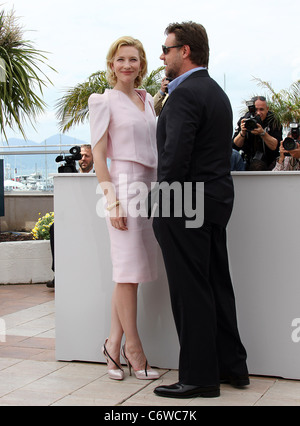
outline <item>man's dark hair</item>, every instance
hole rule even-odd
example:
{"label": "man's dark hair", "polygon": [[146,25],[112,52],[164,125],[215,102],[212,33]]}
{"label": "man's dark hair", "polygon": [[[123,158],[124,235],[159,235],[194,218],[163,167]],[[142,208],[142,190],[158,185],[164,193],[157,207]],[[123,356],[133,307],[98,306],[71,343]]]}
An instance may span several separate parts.
{"label": "man's dark hair", "polygon": [[174,32],[176,39],[176,44],[181,45],[188,45],[191,51],[190,58],[193,64],[200,66],[208,66],[209,58],[209,46],[207,34],[205,28],[200,24],[190,21],[189,22],[177,23],[172,23],[166,28],[165,33],[167,35]]}
{"label": "man's dark hair", "polygon": [[255,96],[251,99],[254,103],[255,102],[258,100],[265,102],[267,102],[266,97],[262,96]]}

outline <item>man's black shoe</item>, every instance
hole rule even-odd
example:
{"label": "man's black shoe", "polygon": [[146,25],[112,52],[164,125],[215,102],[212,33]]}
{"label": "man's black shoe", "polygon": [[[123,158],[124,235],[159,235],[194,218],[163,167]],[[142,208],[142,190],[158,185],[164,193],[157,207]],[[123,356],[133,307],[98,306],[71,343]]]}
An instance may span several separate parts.
{"label": "man's black shoe", "polygon": [[250,383],[249,377],[247,376],[236,376],[238,377],[234,377],[222,378],[220,379],[220,383],[225,384],[229,384],[233,386],[234,387],[240,388],[241,387],[248,386]]}
{"label": "man's black shoe", "polygon": [[179,383],[175,383],[175,384],[167,386],[160,386],[155,388],[154,391],[155,394],[162,397],[175,398],[188,398],[201,397],[205,398],[216,397],[220,396],[220,390],[218,386],[203,386],[187,385]]}
{"label": "man's black shoe", "polygon": [[53,280],[46,283],[47,288],[55,288],[55,281],[53,278]]}

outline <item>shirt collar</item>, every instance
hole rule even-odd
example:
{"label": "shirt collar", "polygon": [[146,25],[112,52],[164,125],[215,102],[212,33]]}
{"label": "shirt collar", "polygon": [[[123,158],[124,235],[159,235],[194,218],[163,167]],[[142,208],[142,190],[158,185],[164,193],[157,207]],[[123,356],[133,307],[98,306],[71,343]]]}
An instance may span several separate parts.
{"label": "shirt collar", "polygon": [[170,96],[171,92],[175,90],[179,84],[180,84],[188,77],[193,73],[200,70],[205,70],[208,68],[204,67],[196,67],[198,68],[194,68],[181,75],[170,82],[168,86],[168,92]]}

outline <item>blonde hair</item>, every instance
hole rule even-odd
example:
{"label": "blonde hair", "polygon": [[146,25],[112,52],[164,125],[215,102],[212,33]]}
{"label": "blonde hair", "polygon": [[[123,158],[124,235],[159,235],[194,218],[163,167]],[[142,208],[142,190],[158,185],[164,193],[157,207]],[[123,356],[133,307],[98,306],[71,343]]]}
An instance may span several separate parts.
{"label": "blonde hair", "polygon": [[112,68],[113,61],[120,47],[125,46],[130,46],[134,47],[138,50],[141,64],[141,70],[139,74],[135,80],[135,86],[136,88],[140,86],[144,77],[147,73],[147,63],[146,54],[143,47],[142,43],[140,41],[129,36],[124,36],[116,40],[111,46],[109,50],[106,58],[107,68],[107,81],[113,88],[117,82],[116,76]]}

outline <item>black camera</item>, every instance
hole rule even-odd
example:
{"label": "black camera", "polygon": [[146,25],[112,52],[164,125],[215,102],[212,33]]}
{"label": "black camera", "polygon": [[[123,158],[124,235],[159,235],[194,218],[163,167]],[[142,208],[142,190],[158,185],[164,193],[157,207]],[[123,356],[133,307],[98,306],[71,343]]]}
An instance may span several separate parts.
{"label": "black camera", "polygon": [[58,167],[58,173],[76,173],[78,172],[76,168],[76,161],[80,160],[82,158],[81,154],[81,150],[80,146],[75,146],[69,149],[69,151],[71,155],[59,155],[55,160],[56,162],[60,162],[64,161],[66,163]]}
{"label": "black camera", "polygon": [[[283,142],[283,148],[288,151],[289,151],[293,150],[297,148],[297,141],[299,138],[300,133],[299,128],[299,124],[297,123],[291,123],[290,126],[291,132],[290,130],[291,137],[286,137]],[[286,153],[285,156],[290,155]]]}
{"label": "black camera", "polygon": [[250,117],[245,119],[244,123],[247,131],[251,132],[252,131],[257,127],[257,123],[261,125],[262,123],[261,119],[259,115],[256,115],[256,111],[255,102],[253,101],[248,101],[247,100],[246,105],[248,108],[248,114],[250,114]]}
{"label": "black camera", "polygon": [[290,137],[286,137],[283,142],[283,148],[288,151],[289,151],[293,150],[297,148],[297,143],[294,139]]}

